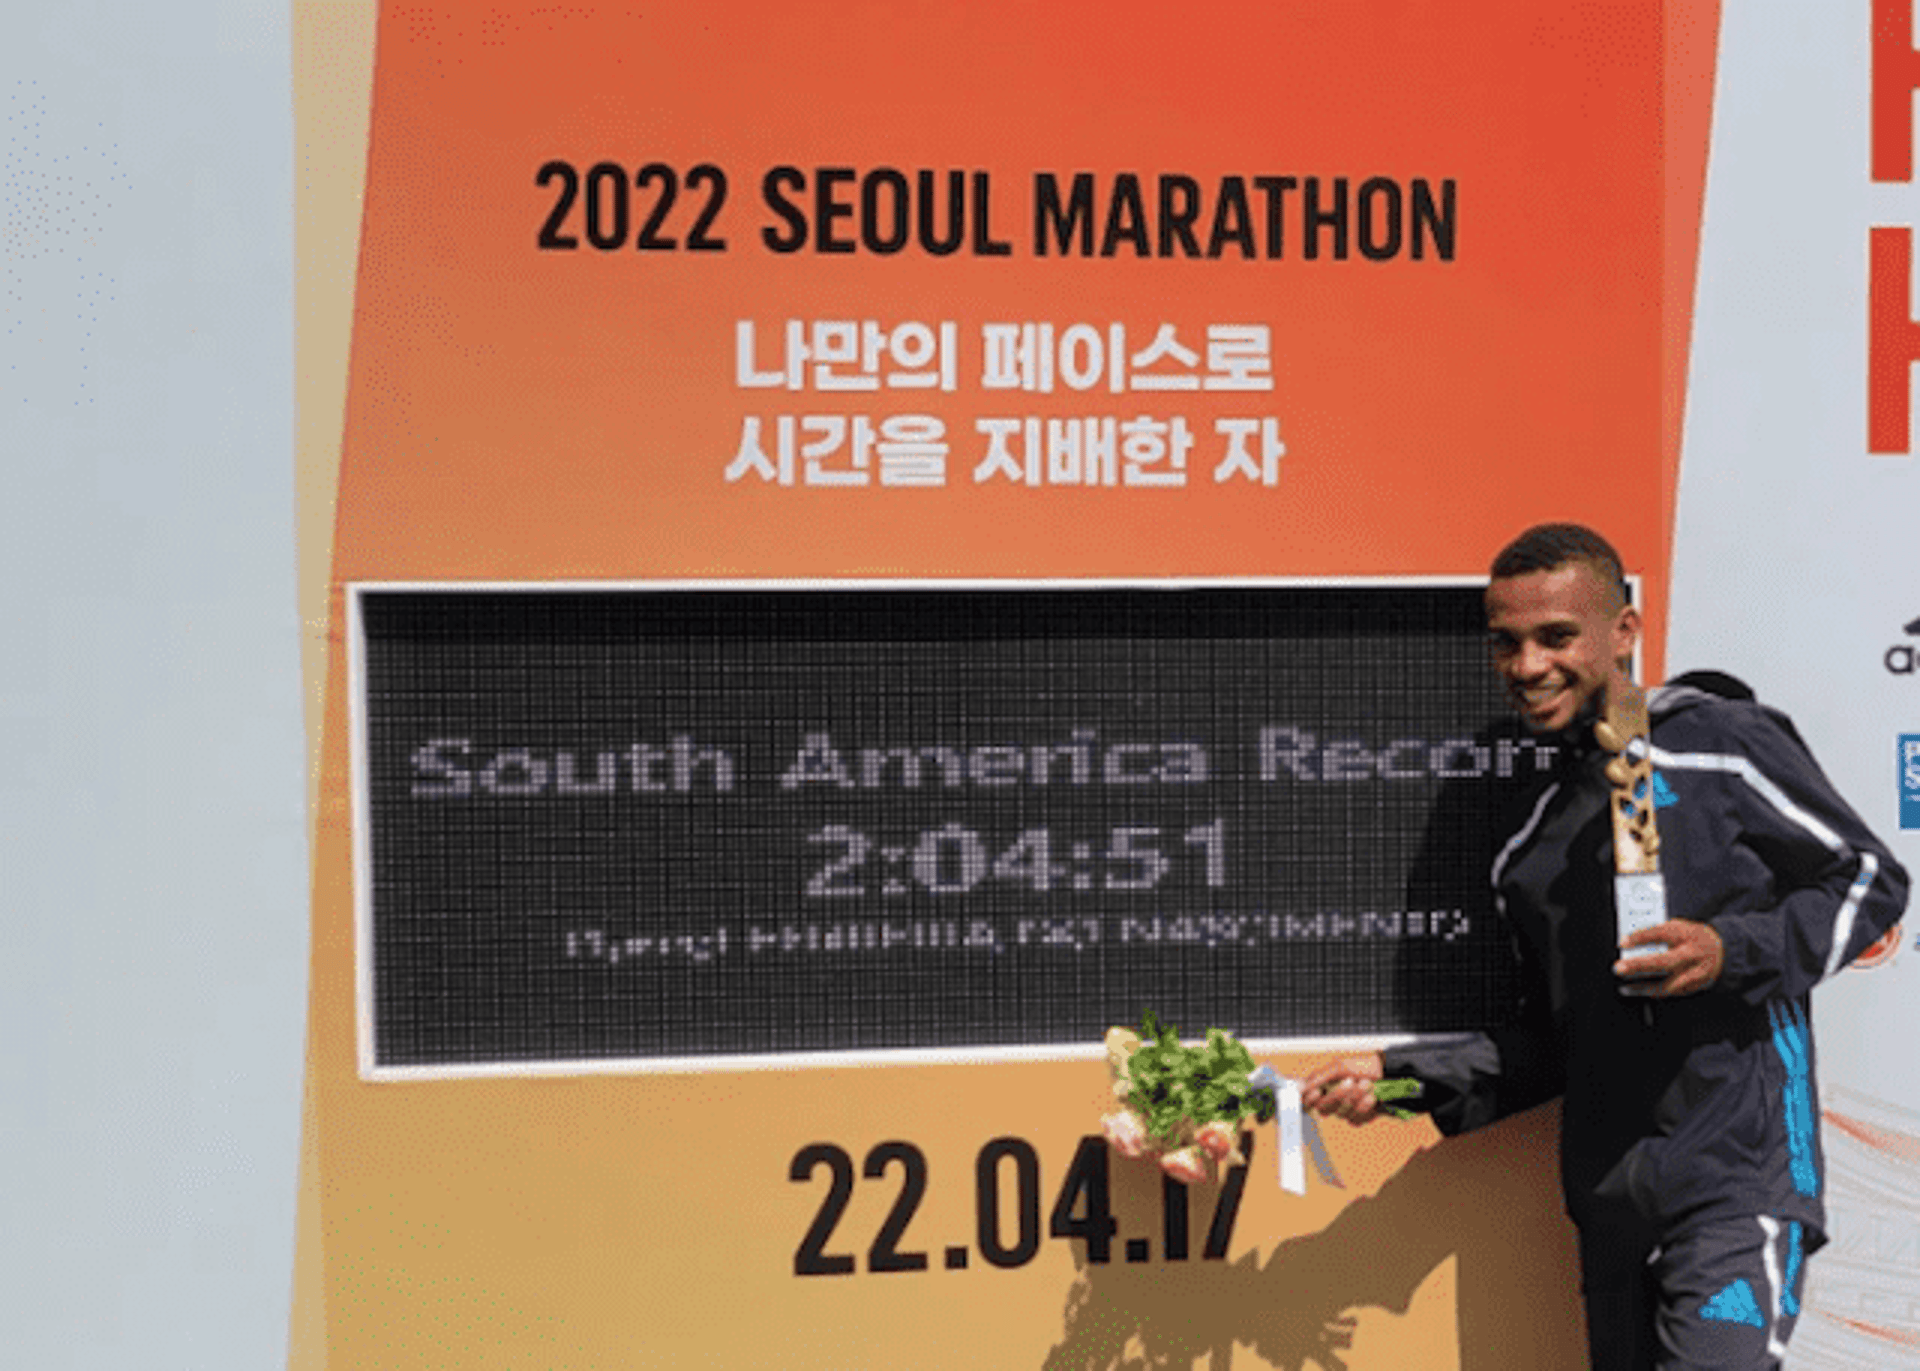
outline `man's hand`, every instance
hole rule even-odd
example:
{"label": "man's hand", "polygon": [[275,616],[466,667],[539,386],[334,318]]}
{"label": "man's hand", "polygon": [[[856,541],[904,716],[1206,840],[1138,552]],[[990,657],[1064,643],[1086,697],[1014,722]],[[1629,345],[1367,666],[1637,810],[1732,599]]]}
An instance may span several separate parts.
{"label": "man's hand", "polygon": [[1384,1076],[1384,1063],[1379,1053],[1367,1053],[1326,1063],[1309,1074],[1302,1083],[1302,1106],[1322,1116],[1343,1118],[1354,1124],[1368,1123],[1382,1112],[1371,1087]]}
{"label": "man's hand", "polygon": [[1709,989],[1718,979],[1724,966],[1725,952],[1721,938],[1709,924],[1685,920],[1674,920],[1633,933],[1621,945],[1623,951],[1649,944],[1665,944],[1665,950],[1617,961],[1612,970],[1624,982],[1621,993],[1639,997],[1668,998],[1693,994]]}

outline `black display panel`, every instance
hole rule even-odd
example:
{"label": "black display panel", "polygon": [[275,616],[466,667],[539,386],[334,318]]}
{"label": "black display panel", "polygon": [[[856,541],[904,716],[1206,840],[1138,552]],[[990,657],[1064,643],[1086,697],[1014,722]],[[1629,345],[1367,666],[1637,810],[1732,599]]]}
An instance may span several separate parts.
{"label": "black display panel", "polygon": [[355,586],[356,830],[359,852],[364,1058],[369,1070],[676,1063],[775,1055],[1084,1047],[1149,1009],[1193,1032],[1215,1024],[1256,1039],[1457,1031],[1496,1020],[1512,995],[1511,953],[1486,889],[1498,813],[1549,759],[1509,724],[1485,652],[1479,587],[1425,584],[1051,585],[500,590]]}

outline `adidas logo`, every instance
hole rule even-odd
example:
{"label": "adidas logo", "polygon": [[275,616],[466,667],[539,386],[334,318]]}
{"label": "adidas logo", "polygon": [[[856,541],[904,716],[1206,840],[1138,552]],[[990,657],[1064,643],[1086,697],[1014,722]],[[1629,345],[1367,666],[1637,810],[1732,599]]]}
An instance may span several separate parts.
{"label": "adidas logo", "polygon": [[[1883,660],[1886,668],[1891,674],[1906,675],[1920,674],[1920,649],[1914,644],[1896,644],[1886,650]],[[1920,638],[1920,617],[1904,625],[1903,631],[1910,637]]]}
{"label": "adidas logo", "polygon": [[1766,1322],[1751,1286],[1745,1279],[1737,1279],[1714,1295],[1700,1310],[1700,1317],[1704,1320],[1722,1321],[1763,1328]]}

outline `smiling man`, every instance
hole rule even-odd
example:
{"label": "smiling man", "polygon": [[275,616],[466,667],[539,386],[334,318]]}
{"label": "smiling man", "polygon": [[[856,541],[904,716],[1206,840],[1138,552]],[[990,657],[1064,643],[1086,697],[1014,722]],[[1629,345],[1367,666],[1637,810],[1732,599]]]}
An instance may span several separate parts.
{"label": "smiling man", "polygon": [[1496,562],[1486,597],[1488,639],[1495,667],[1505,680],[1512,705],[1531,729],[1541,733],[1561,731],[1596,716],[1612,680],[1625,680],[1640,630],[1638,611],[1630,604],[1617,559],[1605,542],[1575,526],[1549,526],[1510,546]]}
{"label": "smiling man", "polygon": [[1485,601],[1491,657],[1523,722],[1556,742],[1560,764],[1523,798],[1490,870],[1498,907],[1511,928],[1526,992],[1507,1023],[1463,1042],[1400,1048],[1328,1062],[1306,1078],[1303,1101],[1319,1113],[1365,1124],[1380,1114],[1372,1083],[1389,1076],[1419,1081],[1422,1107],[1451,1136],[1562,1095],[1561,1171],[1566,1208],[1579,1230],[1591,1363],[1602,1371],[1776,1367],[1797,1315],[1806,1259],[1826,1238],[1808,993],[1896,925],[1907,900],[1907,875],[1829,784],[1788,720],[1726,675],[1700,672],[1650,692],[1652,781],[1670,920],[1615,944],[1611,754],[1595,741],[1594,726],[1628,676],[1641,629],[1616,552],[1599,534],[1574,524],[1530,528],[1495,557]]}

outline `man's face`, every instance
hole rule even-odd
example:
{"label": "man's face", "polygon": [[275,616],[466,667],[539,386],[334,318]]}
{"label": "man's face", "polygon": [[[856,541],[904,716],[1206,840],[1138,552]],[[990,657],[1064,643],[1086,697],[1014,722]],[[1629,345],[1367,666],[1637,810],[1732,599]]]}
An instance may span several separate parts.
{"label": "man's face", "polygon": [[1600,710],[1617,662],[1631,655],[1641,624],[1633,607],[1614,603],[1601,577],[1585,562],[1570,562],[1552,570],[1493,580],[1486,593],[1489,642],[1494,666],[1506,684],[1510,701],[1531,730],[1542,733],[1557,732]]}

